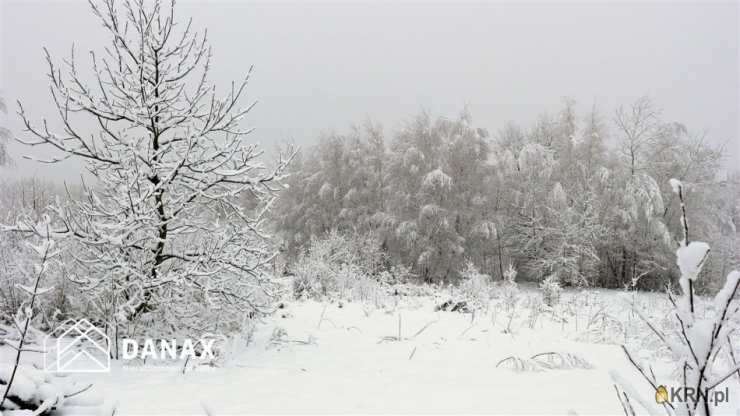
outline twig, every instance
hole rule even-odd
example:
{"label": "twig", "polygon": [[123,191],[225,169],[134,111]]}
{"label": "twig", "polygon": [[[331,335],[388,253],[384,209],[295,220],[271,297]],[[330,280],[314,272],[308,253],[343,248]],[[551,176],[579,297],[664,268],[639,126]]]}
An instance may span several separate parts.
{"label": "twig", "polygon": [[535,359],[541,356],[548,355],[552,355],[561,356],[562,359],[562,355],[556,352],[543,352],[534,355],[529,358],[534,359]]}
{"label": "twig", "polygon": [[328,306],[328,303],[325,303],[324,307],[322,310],[322,312],[319,320],[317,325],[317,329],[320,329],[322,321],[324,320],[324,315]]}
{"label": "twig", "polygon": [[415,353],[417,349],[417,347],[414,347],[408,359],[411,360],[415,354]]}
{"label": "twig", "polygon": [[614,387],[619,401],[626,416],[635,416],[635,412],[629,400],[628,396],[625,391],[620,393],[618,386],[614,383]]}
{"label": "twig", "polygon": [[715,388],[721,384],[735,373],[740,372],[740,364],[737,364],[725,375],[721,377],[710,386],[706,388],[708,389],[706,390],[711,390]]}
{"label": "twig", "polygon": [[432,321],[429,322],[420,329],[413,335],[412,335],[409,339],[413,340],[430,326],[435,323],[439,321],[439,319]]}
{"label": "twig", "polygon": [[82,389],[72,393],[64,396],[65,400],[66,399],[73,397],[82,393],[90,389],[93,385],[94,384],[88,384],[87,386]]}
{"label": "twig", "polygon": [[188,362],[189,362],[190,356],[189,354],[185,361],[182,370],[182,374],[185,374]]}
{"label": "twig", "polygon": [[353,329],[359,331],[357,332],[362,333],[361,329],[356,326],[351,326],[346,328],[348,331]]}
{"label": "twig", "polygon": [[398,319],[398,341],[401,341],[402,339],[402,316],[399,312]]}
{"label": "twig", "polygon": [[476,325],[472,324],[461,333],[458,337],[458,339],[462,337],[471,329]]}
{"label": "twig", "polygon": [[[648,377],[644,370],[633,358],[630,354],[625,345],[621,346],[627,357],[631,363],[640,373],[647,382],[652,386],[655,391],[659,387],[656,385],[655,381]],[[672,410],[675,407],[669,402],[664,402],[664,404],[669,406]]]}
{"label": "twig", "polygon": [[495,366],[496,367],[498,367],[505,362],[509,360],[513,360],[516,361],[516,357],[512,356],[509,356],[499,361]]}
{"label": "twig", "polygon": [[[734,365],[737,367],[738,363],[734,354],[733,347],[729,334],[728,333],[727,338],[728,345],[730,357]],[[738,369],[737,374],[740,379],[740,369]]]}
{"label": "twig", "polygon": [[[46,238],[46,242],[36,277],[33,290],[29,304],[26,308],[21,308],[19,315],[22,311],[26,315],[23,328],[21,332],[14,363],[13,369],[6,385],[5,391],[0,402],[0,408],[3,408],[3,405],[10,392],[12,386],[18,369],[20,365],[21,354],[24,350],[23,347],[29,328],[30,322],[33,317],[33,310],[36,299],[39,292],[39,286],[45,270],[47,261],[52,253],[50,253],[52,242],[47,223]],[[28,311],[27,315],[25,311]]]}

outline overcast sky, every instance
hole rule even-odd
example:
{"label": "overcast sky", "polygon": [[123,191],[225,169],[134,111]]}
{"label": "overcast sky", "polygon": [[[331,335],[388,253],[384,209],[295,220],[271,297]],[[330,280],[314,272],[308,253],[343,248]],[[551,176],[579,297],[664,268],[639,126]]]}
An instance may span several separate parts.
{"label": "overcast sky", "polygon": [[[685,123],[691,131],[707,131],[714,143],[727,143],[731,151],[728,166],[740,166],[738,106],[738,7],[736,2],[583,3],[429,2],[289,2],[181,1],[176,12],[182,20],[192,16],[197,27],[207,27],[214,52],[212,80],[223,88],[256,66],[248,97],[260,100],[247,122],[257,129],[254,137],[267,147],[286,139],[309,145],[323,130],[342,130],[369,117],[382,123],[388,133],[424,108],[436,115],[456,116],[467,103],[476,125],[496,131],[508,120],[528,125],[544,110],[557,111],[565,95],[574,98],[583,110],[595,105],[611,118],[614,108],[647,93],[664,111],[664,118]],[[67,54],[74,41],[78,52],[99,48],[109,40],[84,1],[1,1],[1,52],[0,87],[12,113],[19,97],[32,115],[53,117],[41,47],[46,46],[57,58]],[[80,167],[72,162],[51,168],[20,160],[16,169],[59,179],[76,178]],[[4,122],[18,133],[18,119],[11,114]],[[10,148],[16,158],[28,149],[15,145]]]}

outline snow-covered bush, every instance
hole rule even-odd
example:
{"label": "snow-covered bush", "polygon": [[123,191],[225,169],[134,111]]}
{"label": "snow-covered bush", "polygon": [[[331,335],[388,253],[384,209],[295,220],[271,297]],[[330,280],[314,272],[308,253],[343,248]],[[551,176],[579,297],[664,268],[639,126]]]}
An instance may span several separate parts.
{"label": "snow-covered bush", "polygon": [[[682,401],[673,403],[666,397],[658,402],[668,414],[695,415],[710,416],[716,403],[711,403],[712,390],[725,383],[738,383],[732,376],[740,370],[740,364],[736,361],[730,336],[740,331],[740,309],[737,298],[740,291],[740,271],[732,271],[727,275],[724,286],[715,296],[709,308],[703,311],[695,293],[695,283],[700,276],[710,250],[708,243],[690,240],[689,227],[684,200],[684,186],[679,180],[671,179],[671,187],[678,196],[681,204],[681,221],[683,237],[676,252],[676,262],[681,274],[679,281],[682,292],[677,300],[670,292],[668,296],[673,308],[671,312],[672,324],[668,331],[663,331],[644,318],[647,325],[671,353],[675,366],[676,379],[668,381],[658,380],[649,367],[635,360],[627,348],[622,347],[633,365],[656,392],[659,386],[679,386],[690,391],[700,393],[682,397]],[[627,395],[618,394],[627,415],[631,408]],[[718,359],[724,349],[730,349],[731,360]],[[651,403],[637,396],[638,403]],[[617,374],[614,379],[620,380]]]}
{"label": "snow-covered bush", "polygon": [[528,296],[527,299],[527,305],[526,305],[529,310],[529,316],[527,320],[529,329],[534,329],[542,313],[548,308],[543,304],[541,299],[537,296]]}
{"label": "snow-covered bush", "polygon": [[46,414],[61,406],[66,398],[80,393],[89,387],[81,387],[75,384],[69,379],[58,379],[43,371],[36,369],[25,363],[30,361],[26,359],[26,355],[44,353],[42,339],[45,334],[34,327],[41,321],[40,298],[53,290],[45,280],[49,271],[57,268],[60,252],[51,232],[50,218],[46,217],[40,222],[35,224],[29,220],[17,224],[13,229],[26,231],[26,240],[27,250],[20,258],[28,258],[31,267],[27,271],[26,281],[16,284],[22,297],[16,312],[10,317],[12,324],[2,329],[4,337],[0,345],[6,345],[13,348],[14,361],[0,362],[0,384],[3,388],[3,393],[0,397],[0,413],[15,410],[31,410],[37,414]]}
{"label": "snow-covered bush", "polygon": [[340,269],[343,265],[352,264],[357,260],[352,252],[346,239],[336,231],[332,231],[323,238],[313,237],[307,251],[299,256],[293,267],[294,271],[293,291],[296,298],[319,298],[337,290],[337,277]]}
{"label": "snow-covered bush", "polygon": [[9,233],[0,233],[0,322],[10,323],[10,319],[20,306],[23,298],[18,287],[19,284],[25,284],[26,277],[21,271],[22,265],[24,259],[22,247],[23,239],[21,235]]}
{"label": "snow-covered bush", "polygon": [[458,288],[460,296],[459,297],[466,302],[468,307],[474,310],[484,310],[488,309],[491,297],[492,289],[491,279],[489,275],[480,273],[476,267],[472,262],[468,262],[461,273],[461,280]]}
{"label": "snow-covered bush", "polygon": [[504,281],[499,284],[497,292],[500,292],[500,297],[505,313],[507,321],[505,332],[509,333],[513,330],[511,326],[518,313],[518,307],[521,297],[519,288],[516,281],[517,271],[511,263],[509,265],[504,273]]}
{"label": "snow-covered bush", "polygon": [[[82,385],[68,377],[59,377],[29,365],[20,365],[16,368],[5,363],[0,363],[0,386],[3,391],[7,390],[4,396],[1,396],[0,411],[3,415],[45,415],[63,407],[66,400],[84,392],[89,389],[91,385]],[[12,384],[7,388],[8,382],[12,377]]]}
{"label": "snow-covered bush", "polygon": [[379,290],[379,286],[378,281],[369,276],[361,267],[353,264],[342,264],[338,269],[335,277],[336,289],[340,298],[350,300],[354,299],[362,301],[373,299],[375,292]]}
{"label": "snow-covered bush", "polygon": [[335,271],[331,267],[333,263],[328,259],[324,258],[318,244],[309,248],[309,252],[300,256],[294,266],[293,293],[296,299],[307,298],[315,298],[325,296],[333,289]]}
{"label": "snow-covered bush", "polygon": [[382,270],[378,276],[378,280],[381,284],[390,286],[394,286],[403,285],[409,283],[412,279],[413,275],[412,275],[410,267],[402,265],[392,265],[389,270]]}
{"label": "snow-covered bush", "polygon": [[549,306],[552,307],[556,305],[559,302],[562,289],[560,285],[559,279],[556,274],[551,274],[542,281],[539,286],[542,292],[542,298],[544,303]]}
{"label": "snow-covered bush", "polygon": [[[36,224],[52,213],[47,207],[58,198],[63,197],[64,190],[54,183],[36,178],[0,179],[0,323],[10,323],[11,318],[16,312],[25,298],[24,292],[18,287],[29,284],[29,277],[26,271],[33,267],[34,259],[27,255],[29,238],[36,237],[28,234],[27,227],[20,231],[17,224]],[[73,266],[73,262],[64,261],[67,257],[65,251],[60,249],[58,265],[46,272],[44,280],[51,289],[50,293],[39,299],[39,313],[44,315],[44,324],[47,322],[53,326],[54,322],[65,319],[65,314],[70,312],[71,306],[67,290],[69,283],[64,277]],[[56,246],[61,249],[63,242],[59,241]]]}
{"label": "snow-covered bush", "polygon": [[516,283],[516,278],[518,273],[516,269],[513,264],[509,264],[504,272],[503,277],[504,277],[504,281],[509,284],[512,285]]}
{"label": "snow-covered bush", "polygon": [[405,269],[380,270],[384,256],[373,236],[348,236],[335,230],[321,238],[313,237],[306,252],[300,255],[294,265],[293,293],[296,298],[323,298],[327,296],[336,296],[346,299],[353,299],[367,300],[386,281],[398,281],[406,276],[392,276],[392,272],[406,273]]}

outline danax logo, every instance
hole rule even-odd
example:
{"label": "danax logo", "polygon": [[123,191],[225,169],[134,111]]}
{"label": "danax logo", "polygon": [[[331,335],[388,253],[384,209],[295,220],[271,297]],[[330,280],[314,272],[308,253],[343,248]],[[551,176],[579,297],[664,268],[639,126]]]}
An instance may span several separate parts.
{"label": "danax logo", "polygon": [[182,360],[193,359],[206,360],[215,358],[213,347],[217,339],[206,337],[194,342],[190,339],[186,339],[180,342],[176,339],[167,340],[163,339],[156,340],[152,339],[145,339],[141,341],[133,339],[123,339],[123,343],[122,360],[140,359],[145,360],[149,359],[160,360],[174,360],[178,359]]}
{"label": "danax logo", "polygon": [[[68,373],[83,372],[109,372],[111,361],[111,340],[104,332],[86,319],[65,321],[44,338],[44,367],[47,371]],[[154,339],[150,338],[138,339],[124,338],[121,342],[122,351],[119,357],[124,368],[133,369],[137,366],[128,365],[140,360],[147,362],[155,361],[166,362],[181,360],[188,362],[215,360],[217,341],[227,341],[223,335],[217,336],[205,336],[198,339]]]}
{"label": "danax logo", "polygon": [[110,340],[103,332],[86,319],[74,320],[70,319],[64,322],[47,335],[43,340],[44,348],[44,367],[48,372],[108,372],[110,368]]}

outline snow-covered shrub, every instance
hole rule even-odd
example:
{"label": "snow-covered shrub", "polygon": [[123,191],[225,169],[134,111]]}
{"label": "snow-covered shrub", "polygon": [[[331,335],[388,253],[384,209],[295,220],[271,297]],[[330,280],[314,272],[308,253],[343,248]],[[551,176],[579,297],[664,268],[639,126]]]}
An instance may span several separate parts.
{"label": "snow-covered shrub", "polygon": [[527,318],[527,325],[529,329],[533,330],[535,328],[540,316],[544,312],[546,308],[539,296],[526,296],[525,306],[529,311],[529,315]]}
{"label": "snow-covered shrub", "polygon": [[515,280],[517,276],[517,271],[513,265],[514,264],[509,264],[504,272],[504,281],[510,284],[516,284]]}
{"label": "snow-covered shrub", "polygon": [[257,329],[257,325],[256,321],[252,319],[248,319],[241,327],[239,331],[222,340],[223,341],[220,346],[221,350],[215,352],[223,365],[226,366],[236,361],[241,356],[254,340],[255,334]]}
{"label": "snow-covered shrub", "polygon": [[[27,256],[29,236],[29,232],[19,230],[18,224],[36,224],[53,214],[48,208],[49,204],[63,196],[64,190],[53,183],[35,178],[0,178],[0,231],[7,230],[0,233],[0,323],[10,323],[10,319],[17,311],[25,296],[20,286],[29,286],[29,277],[27,271],[33,268],[34,258]],[[64,277],[72,267],[71,263],[60,259],[66,255],[61,249],[59,264],[46,272],[44,280],[52,290],[39,300],[39,313],[44,315],[43,325],[47,322],[53,326],[54,322],[66,319],[64,315],[68,313],[71,306],[67,291],[69,283]],[[61,240],[56,243],[58,248],[64,244]]]}
{"label": "snow-covered shrub", "polygon": [[469,308],[476,310],[483,310],[488,309],[491,297],[492,287],[490,275],[480,273],[472,262],[468,262],[461,273],[461,281],[458,288],[459,292],[459,297],[466,302]]}
{"label": "snow-covered shrub", "polygon": [[12,229],[26,232],[26,242],[27,249],[22,258],[28,258],[31,267],[23,271],[27,273],[26,281],[17,285],[22,298],[16,312],[10,318],[14,324],[3,329],[4,336],[0,344],[12,347],[13,361],[0,363],[0,386],[3,386],[3,393],[0,397],[0,414],[12,410],[31,410],[36,414],[46,414],[61,406],[64,400],[87,389],[78,386],[69,380],[60,380],[43,371],[35,369],[24,363],[26,355],[42,351],[44,333],[39,331],[34,327],[40,322],[40,300],[42,296],[49,293],[52,289],[45,280],[49,271],[58,267],[60,252],[50,230],[51,226],[49,218],[45,217],[41,222],[34,223],[29,220],[20,222]]}
{"label": "snow-covered shrub", "polygon": [[521,296],[519,288],[516,281],[517,271],[511,263],[509,265],[504,273],[504,281],[499,284],[497,290],[499,296],[506,316],[507,322],[505,332],[510,333],[512,330],[511,326],[518,313],[518,307]]}
{"label": "snow-covered shrub", "polygon": [[386,288],[389,293],[398,296],[429,297],[436,297],[440,294],[439,286],[410,281],[405,283],[397,284]]}
{"label": "snow-covered shrub", "polygon": [[[63,407],[65,400],[82,393],[88,389],[91,385],[82,385],[68,377],[59,377],[33,367],[29,365],[20,365],[14,370],[13,366],[6,363],[0,363],[0,386],[4,393],[8,383],[12,376],[12,382],[4,399],[0,404],[0,411],[4,415],[13,415],[15,410],[20,415],[33,414],[37,415],[48,414]],[[23,413],[22,410],[35,412],[33,413]],[[0,395],[0,401],[4,397]]]}
{"label": "snow-covered shrub", "polygon": [[293,291],[295,298],[312,298],[325,296],[334,289],[334,280],[336,271],[331,267],[336,265],[328,255],[325,249],[326,245],[326,240],[315,240],[309,249],[308,253],[300,256],[294,267]]}
{"label": "snow-covered shrub", "polygon": [[348,237],[350,248],[354,255],[355,262],[366,274],[374,278],[379,279],[379,275],[383,272],[390,271],[397,280],[402,281],[408,277],[408,270],[399,266],[388,268],[388,255],[384,250],[381,241],[375,233],[354,233]]}
{"label": "snow-covered shrub", "polygon": [[311,243],[306,252],[300,256],[293,267],[295,276],[293,286],[293,290],[295,298],[311,298],[322,297],[337,290],[337,278],[340,267],[346,264],[354,264],[355,259],[345,238],[336,231],[332,231],[322,238],[312,237]]}
{"label": "snow-covered shrub", "polygon": [[[371,298],[374,291],[386,280],[394,280],[398,278],[392,274],[395,270],[387,271],[380,270],[383,260],[383,255],[376,240],[371,236],[348,236],[333,230],[321,238],[312,238],[311,243],[306,252],[300,255],[294,266],[294,275],[293,290],[295,298],[322,298],[328,296],[337,296],[347,299],[354,298],[364,300]],[[404,273],[400,269],[396,273]]]}
{"label": "snow-covered shrub", "polygon": [[392,265],[389,270],[382,270],[378,276],[377,280],[383,285],[392,286],[404,285],[408,283],[412,280],[413,276],[410,267],[403,265]]}
{"label": "snow-covered shrub", "polygon": [[377,280],[373,278],[363,271],[361,267],[353,264],[344,264],[339,267],[336,276],[337,291],[341,299],[365,301],[376,299],[375,294],[380,290],[380,286]]}
{"label": "snow-covered shrub", "polygon": [[644,321],[651,322],[651,325],[662,332],[669,332],[672,327],[671,304],[668,298],[658,298],[639,296],[644,294],[633,289],[621,296],[629,307],[625,312],[626,316],[622,316],[623,338],[622,344],[632,350],[651,351],[656,359],[670,359],[671,355],[665,349],[661,340],[653,335],[650,329],[645,325]]}
{"label": "snow-covered shrub", "polygon": [[518,298],[519,294],[519,289],[516,280],[517,275],[517,271],[512,264],[509,264],[504,274],[504,280],[497,284],[496,296],[502,299],[506,302],[510,302],[514,298]]}
{"label": "snow-covered shrub", "polygon": [[624,310],[619,308],[622,304],[607,301],[597,291],[585,290],[570,299],[567,310],[572,316],[576,331],[575,339],[582,342],[613,344],[620,343],[625,340],[626,327],[623,321]]}
{"label": "snow-covered shrub", "polygon": [[23,298],[18,288],[18,284],[26,284],[26,278],[21,271],[24,266],[24,257],[22,254],[22,245],[23,239],[21,235],[6,233],[0,233],[0,322],[10,323],[10,319],[20,306],[21,302]]}
{"label": "snow-covered shrub", "polygon": [[[684,188],[680,181],[671,178],[671,187],[678,196],[681,204],[681,221],[683,237],[676,252],[676,262],[681,274],[679,281],[682,292],[678,299],[668,292],[669,299],[673,308],[671,312],[672,325],[666,332],[654,325],[641,314],[647,325],[671,353],[675,366],[676,379],[659,381],[648,366],[634,359],[627,348],[623,348],[632,364],[656,392],[659,385],[678,386],[700,394],[684,397],[681,403],[672,403],[667,399],[658,402],[668,414],[697,415],[710,416],[716,403],[711,403],[711,391],[725,383],[736,383],[733,375],[740,370],[740,363],[719,359],[723,349],[733,349],[730,336],[740,331],[740,309],[737,298],[740,291],[740,271],[732,271],[727,275],[724,286],[716,295],[708,307],[703,308],[695,293],[695,283],[700,276],[710,250],[708,243],[690,240],[689,228],[684,201]],[[626,415],[630,407],[625,394],[618,394]],[[636,400],[640,403],[648,402],[638,396]],[[614,375],[615,380],[619,381],[619,375]],[[628,388],[622,382],[622,388]]]}
{"label": "snow-covered shrub", "polygon": [[543,280],[540,284],[540,288],[542,292],[542,298],[544,303],[549,306],[552,307],[556,305],[559,302],[562,289],[557,274],[551,274]]}
{"label": "snow-covered shrub", "polygon": [[457,285],[450,283],[445,287],[444,281],[437,285],[431,285],[427,284],[422,287],[436,289],[433,294],[435,301],[435,311],[446,311],[464,313],[468,313],[483,310],[488,310],[495,291],[489,275],[481,273],[471,261],[468,261],[460,274],[460,279]]}

